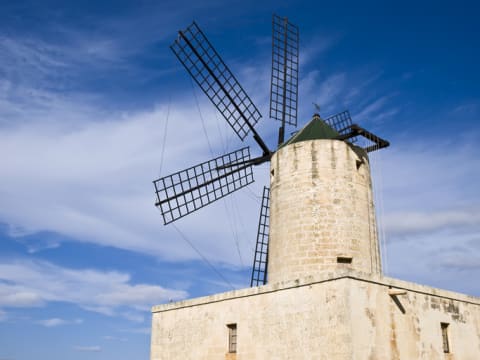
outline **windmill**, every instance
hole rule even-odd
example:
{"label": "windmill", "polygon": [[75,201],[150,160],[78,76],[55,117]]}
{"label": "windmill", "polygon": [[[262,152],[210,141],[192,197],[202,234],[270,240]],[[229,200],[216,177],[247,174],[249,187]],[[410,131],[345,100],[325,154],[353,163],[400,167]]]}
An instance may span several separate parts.
{"label": "windmill", "polygon": [[[261,156],[251,157],[249,147],[245,147],[153,181],[157,198],[155,205],[160,209],[165,225],[173,222],[210,204],[254,182],[253,167],[269,161],[276,150],[272,151],[254,128],[262,116],[258,109],[196,23],[178,32],[178,37],[170,47],[187,71],[243,142],[250,133],[262,152]],[[290,23],[288,19],[273,15],[272,26],[272,65],[270,91],[270,118],[281,122],[278,134],[278,149],[285,144],[285,125],[297,126],[299,48],[299,34],[298,27]],[[251,279],[251,286],[265,285],[267,278],[269,223],[269,188],[264,186]],[[371,143],[363,149],[368,152],[390,145],[382,139],[353,123],[348,110],[323,120],[332,130],[336,139],[355,143],[358,136],[363,136]],[[315,114],[314,119],[321,120],[319,115]]]}

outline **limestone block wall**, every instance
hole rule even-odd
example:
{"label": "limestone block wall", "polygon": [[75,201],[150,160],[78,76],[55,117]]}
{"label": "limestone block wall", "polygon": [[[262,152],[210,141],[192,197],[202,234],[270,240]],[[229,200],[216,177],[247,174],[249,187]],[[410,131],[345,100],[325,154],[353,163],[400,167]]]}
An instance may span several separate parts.
{"label": "limestone block wall", "polygon": [[[393,293],[400,288],[405,289],[404,294],[396,296],[387,295],[389,288],[375,283],[358,281],[350,279],[350,297],[352,301],[349,318],[354,332],[352,347],[353,359],[389,359],[393,360],[412,359],[423,359],[427,360],[442,359],[475,360],[480,359],[480,300],[457,294],[427,287],[400,282],[393,282]],[[441,323],[447,324],[448,353],[444,353]]]}
{"label": "limestone block wall", "polygon": [[[349,359],[351,336],[348,318],[348,295],[344,284],[330,282],[320,286],[298,286],[294,283],[290,289],[270,288],[266,291],[259,288],[248,289],[202,298],[197,301],[180,303],[175,308],[168,310],[169,305],[154,308],[153,315],[151,349],[151,360],[205,360],[226,359],[246,360],[263,359],[267,360],[284,359]],[[237,324],[237,353],[228,354],[228,324]]]}
{"label": "limestone block wall", "polygon": [[[274,155],[271,160],[270,230],[268,268],[268,282],[291,280],[321,272],[336,271],[346,267],[369,273],[381,273],[381,267],[369,164],[367,154],[361,149],[352,147],[342,141],[334,140],[313,140],[295,143],[280,149]],[[352,264],[337,261],[339,257],[352,258]]]}
{"label": "limestone block wall", "polygon": [[[340,273],[246,289],[154,307],[152,325],[151,360],[223,359],[228,360],[297,360],[313,359],[318,360],[386,360],[437,359],[478,360],[480,352],[480,299],[374,275],[346,271]],[[228,324],[237,324],[237,353],[228,353]],[[451,352],[444,354],[441,329],[441,322],[448,323],[448,335]],[[398,304],[390,294],[392,290],[406,293],[397,296]]]}

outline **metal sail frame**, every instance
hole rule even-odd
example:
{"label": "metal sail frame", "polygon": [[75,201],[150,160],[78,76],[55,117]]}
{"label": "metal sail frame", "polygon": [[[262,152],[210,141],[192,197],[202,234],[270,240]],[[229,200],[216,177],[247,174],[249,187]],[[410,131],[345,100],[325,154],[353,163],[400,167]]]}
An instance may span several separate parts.
{"label": "metal sail frame", "polygon": [[367,152],[372,152],[389,146],[389,142],[366,130],[358,125],[353,123],[352,119],[348,110],[347,110],[331,116],[324,120],[326,123],[339,133],[338,140],[343,140],[352,143],[358,143],[358,136],[361,136],[370,142],[369,144],[362,148]]}
{"label": "metal sail frame", "polygon": [[270,189],[264,185],[257,234],[257,238],[251,280],[250,286],[254,286],[265,285],[267,281],[268,254],[269,232],[270,206]]}
{"label": "metal sail frame", "polygon": [[344,134],[337,137],[338,140],[348,140],[356,137],[361,136],[368,140],[369,140],[370,144],[362,148],[368,153],[387,147],[391,144],[386,140],[379,137],[356,124],[352,124],[349,128],[347,133]]}
{"label": "metal sail frame", "polygon": [[197,24],[193,22],[189,27],[179,32],[179,36],[170,47],[187,71],[222,115],[242,141],[252,131],[254,139],[262,149],[263,155],[253,159],[250,158],[249,148],[244,148],[216,158],[192,167],[153,181],[157,198],[156,205],[162,213],[164,224],[168,224],[193,212],[235,191],[254,182],[252,165],[257,165],[270,160],[272,153],[254,128],[261,116],[259,111]]}
{"label": "metal sail frame", "polygon": [[282,18],[274,14],[272,18],[272,59],[271,78],[270,101],[270,118],[283,122],[279,131],[278,145],[284,142],[285,124],[297,126],[298,83],[299,49],[299,32],[298,27],[290,23],[287,18]]}
{"label": "metal sail frame", "polygon": [[221,198],[254,182],[252,164],[257,159],[250,159],[249,147],[246,147],[186,169],[153,181],[157,198],[156,206],[160,209],[165,225],[183,217]]}
{"label": "metal sail frame", "polygon": [[[324,120],[327,124],[337,131],[340,135],[344,135],[349,133],[350,128],[353,123],[352,119],[348,110],[339,113],[332,116],[328,117]],[[352,143],[355,143],[358,139],[355,137],[347,139]]]}
{"label": "metal sail frame", "polygon": [[184,67],[223,116],[241,140],[243,141],[250,131],[265,155],[272,153],[254,128],[261,116],[259,111],[233,74],[195,22],[193,23],[183,31],[179,31],[179,36],[170,47]]}

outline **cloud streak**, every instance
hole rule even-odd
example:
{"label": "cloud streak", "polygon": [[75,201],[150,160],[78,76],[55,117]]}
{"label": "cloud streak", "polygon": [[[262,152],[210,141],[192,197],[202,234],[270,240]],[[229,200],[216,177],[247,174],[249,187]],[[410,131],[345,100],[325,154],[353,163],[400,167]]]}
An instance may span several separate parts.
{"label": "cloud streak", "polygon": [[95,345],[96,346],[75,346],[72,348],[76,351],[81,352],[101,352],[102,350],[103,349],[99,346]]}
{"label": "cloud streak", "polygon": [[469,210],[458,209],[454,211],[442,211],[436,212],[432,211],[426,212],[419,212],[413,211],[409,212],[389,214],[385,220],[385,225],[392,236],[415,234],[445,230],[446,229],[459,228],[463,229],[472,228],[480,230],[480,210]]}
{"label": "cloud streak", "polygon": [[79,324],[83,323],[83,319],[67,320],[59,318],[50,318],[48,319],[38,320],[36,323],[46,327],[55,327],[63,325],[72,324]]}
{"label": "cloud streak", "polygon": [[[60,267],[44,261],[32,261],[22,260],[12,261],[4,260],[0,265],[0,307],[24,307],[41,306],[54,301],[73,303],[84,309],[101,313],[109,316],[127,314],[126,318],[132,318],[134,313],[147,311],[152,305],[168,301],[170,299],[181,299],[187,296],[186,291],[168,289],[157,285],[141,284],[132,284],[129,274],[112,271],[107,272],[90,269],[72,269]],[[68,321],[57,317],[38,321],[39,324],[49,327],[64,325],[68,323],[81,323],[80,319]]]}

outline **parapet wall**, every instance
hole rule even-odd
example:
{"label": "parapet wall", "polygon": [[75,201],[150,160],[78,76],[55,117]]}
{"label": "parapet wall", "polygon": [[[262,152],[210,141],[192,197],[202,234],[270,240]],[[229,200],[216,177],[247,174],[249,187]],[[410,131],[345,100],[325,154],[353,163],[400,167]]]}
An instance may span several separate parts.
{"label": "parapet wall", "polygon": [[[480,352],[480,299],[437,289],[387,278],[349,271],[341,272],[230,292],[201,298],[157,306],[153,308],[151,360],[226,359],[248,360],[317,359],[340,360],[363,359],[367,360],[444,359],[478,360]],[[236,352],[229,352],[229,334],[227,325],[233,324],[237,327]],[[444,352],[442,323],[448,325],[449,353]]]}

